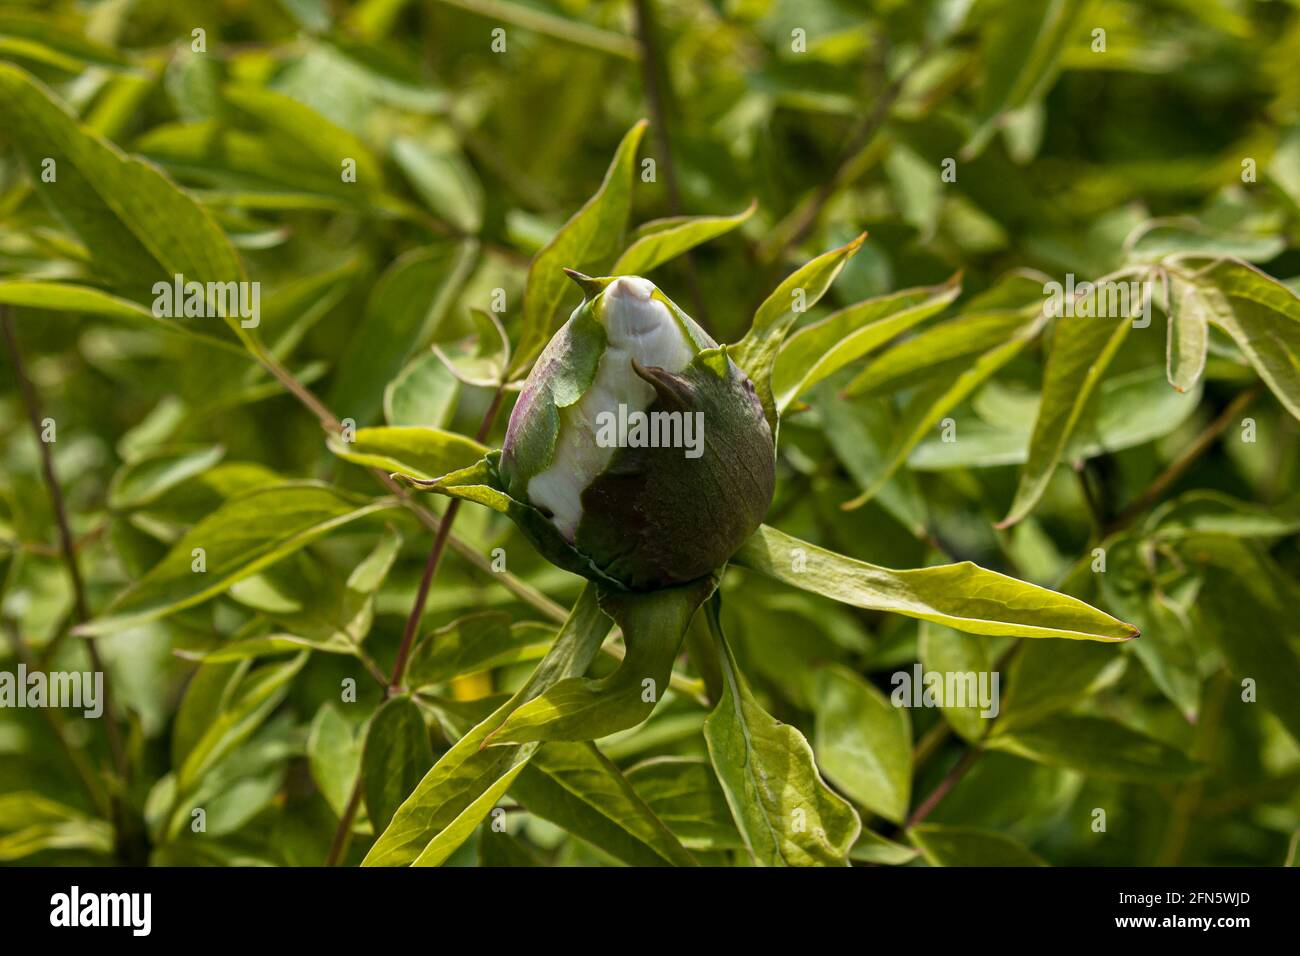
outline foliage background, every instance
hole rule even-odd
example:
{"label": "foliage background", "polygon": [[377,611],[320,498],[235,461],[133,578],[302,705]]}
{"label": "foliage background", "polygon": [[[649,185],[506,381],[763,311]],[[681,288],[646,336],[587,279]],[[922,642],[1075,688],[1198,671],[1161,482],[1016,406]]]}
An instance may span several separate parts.
{"label": "foliage background", "polygon": [[[1291,290],[1242,340],[1210,328],[1205,369],[1176,392],[1166,380],[1167,311],[1082,365],[1100,380],[1092,401],[1075,379],[1055,398],[1080,415],[1070,447],[1030,461],[1047,484],[1026,518],[1000,529],[1021,481],[1053,338],[1040,333],[957,402],[944,392],[1021,326],[943,328],[912,353],[875,348],[811,391],[782,425],[780,484],[768,523],[855,558],[901,569],[964,559],[1080,596],[1145,631],[1131,644],[968,637],[902,617],[852,609],[736,571],[727,577],[725,623],[758,700],[811,741],[826,780],[859,809],[866,831],[854,859],[892,865],[1027,862],[1029,852],[1053,864],[1282,864],[1300,826],[1300,631],[1297,627],[1297,226],[1300,210],[1300,12],[1294,2],[702,0],[368,0],[364,2],[108,0],[0,6],[0,58],[44,82],[93,132],[156,164],[208,209],[263,290],[261,341],[340,417],[475,433],[493,390],[458,384],[427,346],[471,355],[477,309],[503,288],[513,338],[530,259],[596,188],[620,139],[639,117],[653,119],[640,154],[657,160],[654,182],[634,182],[631,222],[755,211],[735,229],[652,271],[652,279],[723,342],[741,338],[756,307],[796,265],[870,233],[805,325],[861,300],[960,278],[961,296],[910,336],[983,308],[1033,305],[1045,279],[1228,256],[1252,262]],[[515,623],[511,660],[430,684],[428,701],[383,711],[387,752],[361,753],[383,689],[350,653],[272,654],[221,663],[220,648],[274,631],[327,642],[343,621],[383,676],[395,655],[431,537],[407,511],[387,511],[350,523],[213,599],[96,638],[117,698],[127,774],[115,773],[103,722],[26,710],[0,710],[0,859],[25,863],[318,864],[325,860],[359,766],[367,784],[347,860],[359,863],[376,830],[449,743],[448,715],[518,686],[582,582],[545,564],[500,516],[465,509],[420,623],[421,635],[483,610]],[[111,281],[122,238],[107,230],[98,244],[43,200],[30,157],[53,147],[26,135],[11,71],[0,117],[0,268],[30,376],[59,435],[52,447],[93,617],[163,557],[169,544],[237,492],[311,478],[366,499],[383,491],[360,469],[329,452],[314,414],[245,357],[151,326],[118,305],[22,296],[21,279],[111,289],[140,303],[159,272]],[[0,557],[5,575],[3,669],[24,653],[62,670],[90,667],[48,497],[11,362],[0,373]],[[683,656],[678,689],[644,726],[601,741],[601,750],[698,859],[715,864],[748,861],[705,759],[700,676]],[[579,811],[506,810],[509,832],[465,841],[451,863],[604,864],[637,859]],[[919,660],[931,667],[999,667],[1006,698],[997,722],[939,710],[881,708],[891,675]],[[152,211],[163,253],[183,245],[184,216]],[[947,791],[909,840],[901,825],[939,786]],[[514,589],[483,565],[503,547]],[[906,448],[917,407],[940,412]],[[878,356],[863,395],[838,394]],[[357,183],[340,181],[339,156],[356,159]],[[205,807],[206,832],[192,832],[187,807]],[[940,441],[938,417],[952,417],[959,441]],[[1242,702],[1242,677],[1259,682],[1259,702]],[[1012,742],[979,746],[991,723]],[[368,554],[379,575],[348,577]],[[339,701],[344,679],[356,680],[357,702]]]}

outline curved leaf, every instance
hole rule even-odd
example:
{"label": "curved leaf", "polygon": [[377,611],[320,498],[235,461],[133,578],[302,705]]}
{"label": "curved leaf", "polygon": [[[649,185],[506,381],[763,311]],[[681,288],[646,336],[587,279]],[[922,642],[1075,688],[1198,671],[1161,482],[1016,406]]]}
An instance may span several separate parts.
{"label": "curved leaf", "polygon": [[970,562],[902,571],[882,568],[826,550],[764,525],[744,544],[732,561],[782,582],[857,607],[892,612],[927,620],[969,633],[1026,637],[1058,637],[1103,641],[1125,641],[1137,636],[1137,630],[1078,599],[979,567]]}

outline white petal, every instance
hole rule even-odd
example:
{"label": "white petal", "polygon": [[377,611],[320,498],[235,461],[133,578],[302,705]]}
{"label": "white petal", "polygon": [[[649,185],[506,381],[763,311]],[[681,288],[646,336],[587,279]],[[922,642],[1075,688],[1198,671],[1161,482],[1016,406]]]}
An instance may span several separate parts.
{"label": "white petal", "polygon": [[616,449],[597,446],[596,437],[600,412],[618,413],[618,405],[625,405],[628,413],[645,410],[654,399],[654,390],[636,374],[631,365],[633,359],[643,366],[657,366],[673,372],[682,370],[694,356],[694,348],[663,302],[651,297],[656,287],[643,277],[619,277],[604,292],[602,317],[608,340],[593,383],[575,406],[561,411],[561,427],[552,464],[529,481],[528,494],[532,504],[551,510],[553,523],[572,542],[582,515],[581,493],[605,468]]}

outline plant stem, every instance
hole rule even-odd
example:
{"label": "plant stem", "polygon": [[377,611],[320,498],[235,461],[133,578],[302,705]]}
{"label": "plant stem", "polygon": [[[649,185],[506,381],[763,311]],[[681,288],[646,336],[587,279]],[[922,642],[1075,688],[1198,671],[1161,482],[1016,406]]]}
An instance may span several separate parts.
{"label": "plant stem", "polygon": [[[437,526],[434,539],[425,564],[414,603],[405,623],[403,634],[384,693],[385,701],[400,691],[406,666],[423,614],[435,575],[446,546],[461,503],[460,499],[452,499]],[[327,867],[336,866],[346,851],[354,819],[359,808],[362,792],[362,781],[359,771],[349,799],[334,835],[326,862]],[[504,395],[504,383],[498,386],[478,428],[475,440],[481,442],[486,438],[498,414]]]}
{"label": "plant stem", "polygon": [[953,767],[934,789],[917,807],[905,822],[904,829],[910,828],[924,820],[928,815],[961,779],[983,752],[981,748],[971,747],[964,752]]}
{"label": "plant stem", "polygon": [[1138,498],[1127,507],[1110,523],[1102,537],[1107,537],[1125,528],[1154,505],[1169,488],[1190,469],[1195,462],[1210,449],[1215,441],[1233,422],[1261,393],[1263,387],[1257,383],[1236,396],[1216,419],[1208,425],[1186,449],[1166,468]]}
{"label": "plant stem", "polygon": [[[54,467],[50,445],[41,438],[43,416],[38,393],[26,371],[13,322],[7,307],[0,307],[0,322],[28,417],[40,455],[43,479],[56,521],[62,555],[72,587],[75,617],[78,625],[90,619],[89,607],[64,500]],[[105,731],[114,767],[120,781],[125,785],[129,772],[125,750],[115,715],[109,676],[100,657],[95,639],[87,637],[86,645],[94,671],[103,675],[103,700]]]}

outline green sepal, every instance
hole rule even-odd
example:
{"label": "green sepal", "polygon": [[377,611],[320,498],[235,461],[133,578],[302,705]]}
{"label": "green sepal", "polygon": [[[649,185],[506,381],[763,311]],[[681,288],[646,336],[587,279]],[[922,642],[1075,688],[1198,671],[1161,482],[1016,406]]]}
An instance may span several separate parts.
{"label": "green sepal", "polygon": [[549,740],[593,740],[633,727],[647,719],[669,685],[673,665],[692,617],[717,588],[718,578],[712,575],[684,586],[645,593],[632,593],[599,585],[598,596],[600,608],[620,626],[627,650],[625,658],[614,672],[603,679],[573,678],[560,681],[514,712],[486,741],[486,745],[518,744]]}
{"label": "green sepal", "polygon": [[596,316],[593,303],[589,300],[580,306],[544,349],[524,384],[511,417],[505,445],[510,451],[500,468],[503,485],[516,500],[527,500],[529,480],[550,466],[562,424],[562,410],[576,404],[592,384],[607,343],[606,330]]}
{"label": "green sepal", "polygon": [[392,477],[414,488],[480,504],[509,517],[546,559],[561,568],[589,579],[617,588],[623,587],[619,582],[607,576],[589,559],[568,542],[550,520],[537,509],[512,497],[505,489],[499,473],[500,451],[495,449],[475,464],[432,480],[426,480],[395,472]]}

